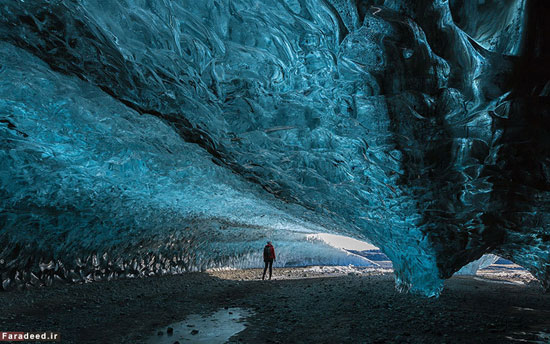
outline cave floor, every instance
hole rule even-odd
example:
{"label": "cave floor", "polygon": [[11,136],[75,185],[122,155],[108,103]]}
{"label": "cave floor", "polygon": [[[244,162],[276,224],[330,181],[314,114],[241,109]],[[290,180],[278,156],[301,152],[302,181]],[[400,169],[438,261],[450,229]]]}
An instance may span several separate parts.
{"label": "cave floor", "polygon": [[[63,343],[146,343],[162,329],[165,337],[167,325],[181,321],[192,315],[210,315],[225,308],[246,309],[249,315],[244,321],[245,329],[230,338],[230,342],[259,343],[549,343],[549,339],[543,335],[550,333],[550,294],[543,293],[542,288],[533,283],[500,282],[482,277],[454,277],[446,281],[446,287],[440,297],[431,299],[395,292],[392,274],[387,271],[337,272],[323,273],[306,268],[274,269],[274,280],[260,281],[261,270],[254,269],[120,280],[74,285],[56,285],[46,288],[0,293],[0,327],[2,331],[57,331],[61,333]],[[189,328],[189,332],[176,334],[185,338],[187,342],[193,342],[192,329],[200,332],[201,328]],[[174,342],[179,338],[174,333]]]}

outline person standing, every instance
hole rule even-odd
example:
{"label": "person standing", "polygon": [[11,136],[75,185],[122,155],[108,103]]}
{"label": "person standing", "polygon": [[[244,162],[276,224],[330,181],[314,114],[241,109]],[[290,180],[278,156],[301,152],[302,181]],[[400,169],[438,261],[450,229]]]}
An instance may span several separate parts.
{"label": "person standing", "polygon": [[269,280],[271,280],[272,274],[272,269],[273,261],[276,260],[275,251],[271,241],[268,241],[265,247],[264,246],[263,256],[265,265],[263,273],[262,280],[266,279],[265,278],[266,273],[268,266],[269,268]]}

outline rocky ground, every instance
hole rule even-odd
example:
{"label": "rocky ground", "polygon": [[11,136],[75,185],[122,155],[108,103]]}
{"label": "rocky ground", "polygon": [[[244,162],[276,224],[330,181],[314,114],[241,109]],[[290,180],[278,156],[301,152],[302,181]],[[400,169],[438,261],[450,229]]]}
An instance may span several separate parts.
{"label": "rocky ground", "polygon": [[[0,331],[60,331],[64,343],[145,343],[161,329],[192,314],[208,315],[225,307],[240,307],[251,311],[244,330],[231,337],[230,342],[255,343],[534,343],[548,343],[550,330],[550,295],[543,292],[526,272],[487,270],[475,276],[454,277],[447,281],[441,297],[432,299],[395,292],[392,270],[357,269],[345,267],[307,267],[301,268],[276,269],[272,281],[260,281],[261,271],[256,269],[202,273],[93,283],[76,285],[57,285],[47,288],[0,293]],[[192,339],[192,331],[202,331],[194,327],[185,335]]]}

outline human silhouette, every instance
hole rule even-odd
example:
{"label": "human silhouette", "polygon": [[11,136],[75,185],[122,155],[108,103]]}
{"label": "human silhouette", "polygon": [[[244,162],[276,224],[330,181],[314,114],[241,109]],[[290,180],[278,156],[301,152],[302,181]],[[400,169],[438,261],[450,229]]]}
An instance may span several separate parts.
{"label": "human silhouette", "polygon": [[271,280],[272,274],[272,269],[273,261],[276,260],[275,251],[271,241],[268,241],[265,247],[264,246],[263,256],[265,265],[263,273],[262,280],[264,280],[268,266],[269,266],[269,280]]}

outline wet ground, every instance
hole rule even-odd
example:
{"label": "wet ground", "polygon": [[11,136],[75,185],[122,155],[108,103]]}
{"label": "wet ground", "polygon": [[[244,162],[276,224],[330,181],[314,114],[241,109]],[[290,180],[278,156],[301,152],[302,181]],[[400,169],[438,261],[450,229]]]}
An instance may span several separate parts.
{"label": "wet ground", "polygon": [[244,321],[253,314],[250,310],[234,307],[224,307],[211,314],[191,314],[183,321],[168,325],[150,337],[147,343],[152,344],[194,343],[201,344],[221,344],[225,343],[234,335],[244,330],[248,324]]}
{"label": "wet ground", "polygon": [[[485,272],[473,277],[452,277],[440,297],[431,299],[395,292],[392,272],[384,270],[320,267],[274,270],[274,280],[260,281],[261,271],[255,269],[204,273],[103,282],[77,285],[57,285],[47,288],[0,293],[0,331],[32,331],[43,330],[60,332],[64,343],[149,343],[157,337],[158,343],[199,342],[204,334],[216,335],[213,330],[231,335],[227,341],[234,343],[515,343],[548,343],[550,330],[550,298],[528,275],[512,277],[517,271],[499,275],[502,271]],[[220,331],[216,323],[232,323],[227,331]],[[170,336],[167,332],[168,326],[174,329]],[[231,308],[238,313],[229,314]]]}

